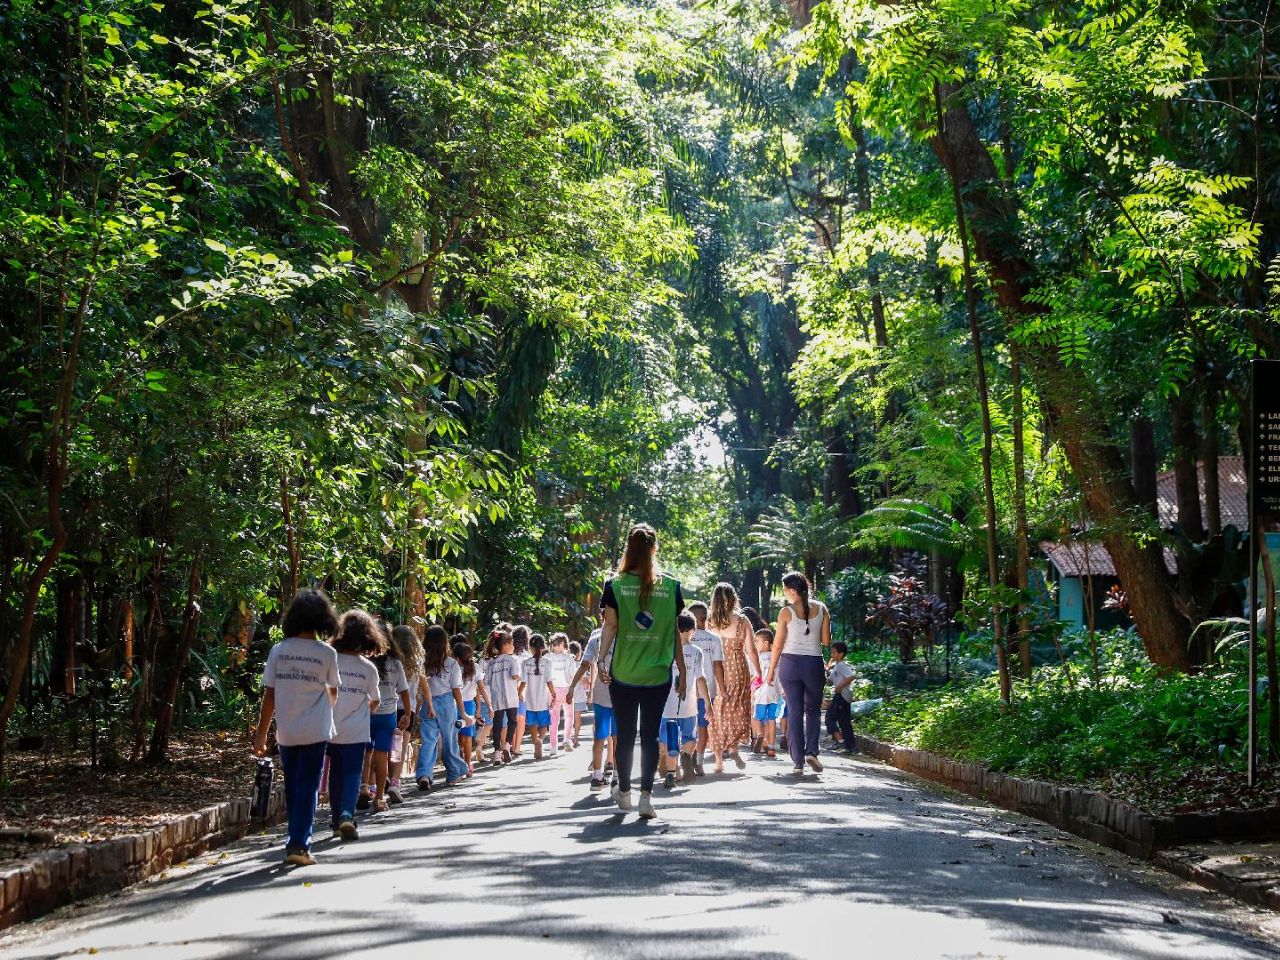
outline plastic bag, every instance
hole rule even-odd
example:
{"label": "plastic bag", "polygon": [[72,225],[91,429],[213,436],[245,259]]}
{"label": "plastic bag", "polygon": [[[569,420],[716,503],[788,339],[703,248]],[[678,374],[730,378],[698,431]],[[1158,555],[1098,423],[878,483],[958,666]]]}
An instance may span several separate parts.
{"label": "plastic bag", "polygon": [[874,699],[862,700],[851,702],[850,709],[851,716],[861,716],[872,713],[883,704],[883,698],[878,698]]}

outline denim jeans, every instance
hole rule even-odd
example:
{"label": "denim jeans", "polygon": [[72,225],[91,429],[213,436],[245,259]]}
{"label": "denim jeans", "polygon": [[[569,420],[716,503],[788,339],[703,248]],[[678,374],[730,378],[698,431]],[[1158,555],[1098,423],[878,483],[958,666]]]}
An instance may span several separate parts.
{"label": "denim jeans", "polygon": [[788,720],[788,748],[794,766],[802,768],[806,756],[816,757],[819,751],[821,703],[825,685],[825,666],[822,656],[785,654],[781,655],[778,675],[785,694]]}
{"label": "denim jeans", "polygon": [[284,781],[284,790],[288,824],[288,834],[286,849],[290,851],[309,850],[323,763],[328,744],[324,741],[311,744],[279,747],[280,762]]}
{"label": "denim jeans", "polygon": [[415,779],[432,778],[438,753],[442,756],[447,780],[454,781],[464,777],[467,771],[467,765],[460,755],[456,728],[457,708],[452,692],[432,697],[431,701],[435,714],[434,718],[421,715],[420,724],[422,740],[415,769]]}
{"label": "denim jeans", "polygon": [[329,762],[329,776],[328,789],[332,828],[336,829],[341,822],[354,819],[356,805],[361,784],[366,742],[344,744],[330,743],[326,746]]}

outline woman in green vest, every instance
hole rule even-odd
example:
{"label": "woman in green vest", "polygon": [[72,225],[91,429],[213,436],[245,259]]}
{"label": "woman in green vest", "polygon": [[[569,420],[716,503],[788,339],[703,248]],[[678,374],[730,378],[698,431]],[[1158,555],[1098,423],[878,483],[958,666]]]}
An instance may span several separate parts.
{"label": "woman in green vest", "polygon": [[632,809],[631,788],[632,761],[638,731],[641,743],[639,817],[653,819],[652,791],[659,757],[658,737],[663,708],[671,687],[672,663],[678,667],[677,688],[683,697],[687,681],[676,628],[677,616],[685,606],[679,582],[656,570],[657,537],[653,526],[638,523],[629,532],[624,554],[615,576],[604,585],[601,601],[604,619],[597,663],[602,680],[609,684],[617,735],[616,752],[617,777],[611,794],[622,811]]}

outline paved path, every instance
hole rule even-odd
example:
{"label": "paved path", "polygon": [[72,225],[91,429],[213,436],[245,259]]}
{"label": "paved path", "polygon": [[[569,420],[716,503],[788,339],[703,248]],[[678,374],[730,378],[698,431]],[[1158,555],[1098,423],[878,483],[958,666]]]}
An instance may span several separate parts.
{"label": "paved path", "polygon": [[356,844],[319,843],[315,868],[283,869],[277,834],[255,837],[122,894],[68,909],[0,939],[0,955],[42,958],[89,954],[112,958],[167,957],[435,957],[524,960],[585,957],[721,958],[828,957],[1196,958],[1277,957],[1277,932],[1254,914],[1043,825],[937,792],[871,761],[832,760],[824,775],[792,782],[782,761],[752,761],[746,775],[710,779],[668,794],[659,787],[660,818],[650,823],[620,817],[605,798],[588,793],[582,752],[481,774],[467,786],[422,797],[368,822]]}

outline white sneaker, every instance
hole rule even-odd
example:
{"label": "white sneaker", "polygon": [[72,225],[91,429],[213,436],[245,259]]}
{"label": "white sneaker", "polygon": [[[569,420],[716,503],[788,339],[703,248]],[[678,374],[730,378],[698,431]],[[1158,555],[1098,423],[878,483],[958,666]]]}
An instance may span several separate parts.
{"label": "white sneaker", "polygon": [[632,807],[631,791],[622,791],[616,781],[612,784],[611,793],[611,797],[621,811],[630,811]]}
{"label": "white sneaker", "polygon": [[641,791],[639,795],[638,816],[642,819],[648,820],[656,817],[656,812],[653,806],[651,791]]}

